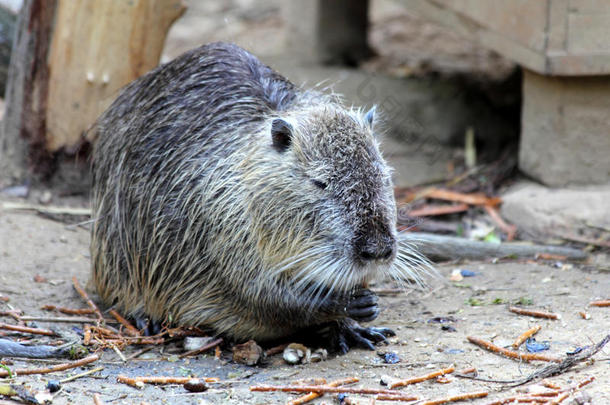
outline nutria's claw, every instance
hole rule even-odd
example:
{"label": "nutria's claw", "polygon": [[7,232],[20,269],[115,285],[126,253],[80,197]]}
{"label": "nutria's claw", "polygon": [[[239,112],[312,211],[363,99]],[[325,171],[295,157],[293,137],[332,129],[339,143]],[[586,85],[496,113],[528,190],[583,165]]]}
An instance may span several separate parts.
{"label": "nutria's claw", "polygon": [[382,342],[387,342],[386,337],[395,335],[395,332],[388,328],[368,327],[362,327],[357,322],[348,318],[339,322],[336,339],[336,345],[341,353],[346,354],[350,348],[357,347],[365,348],[371,350],[375,350],[374,344]]}
{"label": "nutria's claw", "polygon": [[136,326],[136,328],[143,332],[144,336],[153,336],[159,334],[162,329],[162,325],[160,322],[154,321],[145,316],[133,316],[132,318]]}
{"label": "nutria's claw", "polygon": [[376,319],[380,312],[377,304],[378,298],[371,290],[363,288],[356,291],[350,299],[346,308],[346,313],[348,317],[360,322],[368,322]]}

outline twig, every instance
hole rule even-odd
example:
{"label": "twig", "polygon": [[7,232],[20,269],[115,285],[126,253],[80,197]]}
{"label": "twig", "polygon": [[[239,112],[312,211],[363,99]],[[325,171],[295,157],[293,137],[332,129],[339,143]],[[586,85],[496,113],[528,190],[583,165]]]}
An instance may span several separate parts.
{"label": "twig", "polygon": [[359,388],[337,387],[308,385],[300,386],[282,386],[261,385],[257,386],[251,386],[249,391],[264,392],[276,391],[287,392],[300,392],[335,393],[358,394],[379,394],[396,396],[400,396],[400,391],[384,389],[364,388]]}
{"label": "twig", "polygon": [[283,352],[284,350],[288,345],[289,344],[283,344],[267,349],[264,353],[264,355],[267,357]]}
{"label": "twig", "polygon": [[[550,397],[558,397],[549,404],[558,404],[575,392],[584,386],[594,381],[594,377],[590,377],[573,386],[563,389],[552,391],[537,393],[533,393],[528,395],[518,396],[514,396],[497,400],[487,404],[488,405],[504,405],[518,402],[521,403],[531,402],[542,403],[548,403]],[[546,386],[557,390],[557,386],[552,383],[550,387],[547,383]]]}
{"label": "twig", "polygon": [[179,354],[179,358],[183,358],[200,354],[209,350],[214,347],[219,345],[223,342],[223,338],[219,338],[215,340],[201,347],[201,348],[189,351],[180,355]]}
{"label": "twig", "polygon": [[115,352],[123,362],[127,362],[127,360],[123,354],[115,344],[111,343],[110,342],[110,346]]}
{"label": "twig", "polygon": [[99,322],[103,322],[103,316],[101,312],[95,303],[90,299],[88,295],[80,285],[75,275],[72,279],[73,284],[75,289],[78,293],[92,310],[93,310],[97,317]]}
{"label": "twig", "polygon": [[159,345],[165,343],[165,338],[141,337],[120,337],[115,339],[112,338],[108,339],[104,339],[104,342],[108,344],[113,344],[122,345],[126,344],[131,345]]}
{"label": "twig", "polygon": [[21,319],[21,314],[24,312],[20,310],[9,310],[7,311],[0,311],[0,316],[9,316],[18,321],[22,320]]}
{"label": "twig", "polygon": [[559,232],[555,232],[555,236],[556,235],[563,239],[567,240],[586,244],[601,247],[610,248],[610,241],[589,239],[585,237],[575,235]]}
{"label": "twig", "polygon": [[455,371],[455,369],[452,365],[451,367],[434,372],[423,376],[415,377],[409,379],[393,382],[389,387],[392,389],[399,387],[421,382],[451,373]]}
{"label": "twig", "polygon": [[507,241],[512,241],[513,240],[517,230],[517,228],[515,225],[511,225],[505,222],[498,212],[497,209],[489,205],[485,205],[484,208],[488,214],[492,219],[500,228],[503,231],[507,234]]}
{"label": "twig", "polygon": [[579,311],[578,313],[584,320],[588,320],[591,319],[591,315],[588,312],[584,311]]}
{"label": "twig", "polygon": [[77,208],[67,207],[47,206],[30,204],[26,204],[11,202],[4,202],[2,205],[2,209],[5,210],[15,211],[16,210],[32,210],[40,213],[47,214],[59,214],[63,215],[86,216],[91,216],[91,208]]}
{"label": "twig", "polygon": [[113,309],[112,309],[107,312],[111,315],[122,325],[125,327],[125,332],[129,335],[133,337],[137,337],[141,335],[138,329],[136,328],[128,321],[115,310]]}
{"label": "twig", "polygon": [[411,210],[407,213],[411,217],[438,216],[441,215],[445,215],[463,212],[468,210],[471,206],[461,203],[463,204],[449,205],[427,205],[421,208]]}
{"label": "twig", "polygon": [[131,360],[136,358],[145,353],[153,349],[153,346],[148,346],[150,347],[146,347],[134,353],[127,357],[127,360]]}
{"label": "twig", "polygon": [[402,394],[402,393],[397,392],[397,394],[395,395],[391,395],[379,394],[373,398],[375,399],[373,400],[386,401],[402,401],[404,402],[417,401],[419,398],[415,396]]}
{"label": "twig", "polygon": [[[288,402],[287,401],[287,405],[299,405],[304,404],[313,400],[321,396],[322,394],[315,392],[311,392],[307,394]],[[344,379],[333,381],[325,385],[331,387],[337,387],[357,382],[360,380],[356,377],[349,377]]]}
{"label": "twig", "polygon": [[432,188],[425,192],[423,196],[429,198],[463,203],[471,205],[476,205],[483,206],[487,205],[494,206],[498,205],[503,201],[498,197],[488,197],[481,193],[476,193],[466,194],[442,189]]}
{"label": "twig", "polygon": [[439,235],[419,232],[403,232],[400,239],[417,244],[418,250],[427,257],[444,260],[467,259],[482,259],[492,257],[520,257],[533,258],[537,254],[542,253],[561,254],[572,260],[583,260],[588,257],[587,253],[580,250],[559,246],[529,245],[517,243],[504,243],[496,244],[480,241],[474,241],[459,237]]}
{"label": "twig", "polygon": [[27,327],[23,326],[6,324],[4,323],[0,323],[0,329],[2,329],[20,332],[26,333],[43,335],[50,336],[57,336],[57,334],[53,331],[45,329]]}
{"label": "twig", "polygon": [[517,314],[535,317],[556,320],[561,318],[558,314],[542,311],[536,310],[529,310],[512,306],[508,308],[509,311]]}
{"label": "twig", "polygon": [[540,331],[541,327],[540,325],[536,325],[528,330],[522,334],[516,339],[512,345],[513,348],[518,349],[525,341],[533,336],[538,332]]}
{"label": "twig", "polygon": [[100,366],[82,373],[68,377],[59,381],[61,384],[75,380],[79,378],[85,377],[102,370],[105,368],[102,366]]}
{"label": "twig", "polygon": [[94,405],[103,405],[103,403],[100,398],[99,394],[95,393],[93,397]]}
{"label": "twig", "polygon": [[74,315],[85,315],[94,313],[93,309],[88,308],[76,309],[63,307],[59,307],[54,305],[45,305],[41,307],[41,309],[49,311],[53,311],[55,310],[65,314]]}
{"label": "twig", "polygon": [[503,355],[503,356],[514,359],[518,359],[524,361],[528,361],[535,360],[551,362],[561,362],[561,359],[556,358],[534,353],[520,353],[500,347],[490,342],[476,337],[468,336],[468,341],[481,347],[492,352]]}
{"label": "twig", "polygon": [[[590,358],[602,349],[610,340],[610,335],[608,335],[596,344],[591,346],[586,347],[574,354],[567,355],[557,364],[550,364],[521,379],[505,380],[495,380],[466,375],[456,374],[458,377],[481,381],[497,383],[510,384],[514,387],[526,384],[533,381],[543,379],[563,373],[577,364]],[[589,383],[588,379],[585,385]]]}
{"label": "twig", "polygon": [[[123,383],[135,387],[139,387],[143,384],[153,384],[157,385],[174,384],[185,384],[196,377],[177,377],[155,376],[143,376],[131,378],[120,374],[117,378],[117,382]],[[218,382],[221,380],[216,377],[197,377],[197,379],[202,380],[209,383],[214,382]]]}
{"label": "twig", "polygon": [[[99,360],[100,356],[95,354],[73,362],[65,363],[46,368],[20,369],[15,369],[11,370],[13,375],[25,375],[40,374],[44,374],[61,371],[82,366],[93,362]],[[8,370],[0,369],[0,377],[7,377],[9,373],[8,374]]]}
{"label": "twig", "polygon": [[444,404],[449,402],[453,402],[466,400],[470,399],[481,398],[488,396],[488,391],[479,391],[481,392],[466,393],[453,396],[450,396],[434,400],[422,402],[421,405],[437,405]]}
{"label": "twig", "polygon": [[588,304],[589,306],[600,307],[610,307],[610,300],[599,300],[597,301],[593,301]]}
{"label": "twig", "polygon": [[[34,321],[38,322],[59,323],[95,323],[98,319],[83,317],[52,317],[30,316],[21,316],[18,320],[26,322]],[[111,323],[113,324],[117,322],[113,319],[104,319],[103,321],[107,324]]]}

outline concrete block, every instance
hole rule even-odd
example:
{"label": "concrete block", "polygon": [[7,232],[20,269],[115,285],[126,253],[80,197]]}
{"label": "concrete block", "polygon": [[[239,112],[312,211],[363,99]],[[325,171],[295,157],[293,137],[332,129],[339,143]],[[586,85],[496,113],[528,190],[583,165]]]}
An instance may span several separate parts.
{"label": "concrete block", "polygon": [[283,3],[283,12],[287,27],[287,51],[300,59],[314,63],[355,65],[359,61],[369,56],[371,52],[367,44],[368,8],[369,0],[290,0]]}
{"label": "concrete block", "polygon": [[578,234],[578,229],[588,229],[590,224],[600,227],[610,228],[610,218],[608,211],[610,196],[610,185],[601,187],[600,186],[565,189],[553,189],[532,183],[522,183],[512,188],[503,196],[502,215],[507,221],[516,225],[523,232],[530,235],[554,235],[559,236],[563,233]]}
{"label": "concrete block", "polygon": [[517,128],[511,127],[498,112],[494,111],[486,101],[473,98],[466,85],[458,80],[440,79],[426,81],[419,78],[397,78],[381,75],[375,75],[354,69],[332,67],[295,65],[294,60],[271,58],[264,61],[292,81],[306,88],[314,87],[316,83],[321,83],[344,97],[348,105],[367,107],[376,105],[379,114],[380,132],[384,133],[382,144],[384,155],[396,170],[397,185],[406,187],[429,182],[442,180],[447,177],[446,165],[451,157],[453,147],[463,147],[465,130],[469,127],[473,127],[477,136],[487,144],[499,143],[517,135]]}
{"label": "concrete block", "polygon": [[558,187],[574,184],[610,184],[610,76],[590,77],[547,77],[525,70],[523,90],[522,129],[519,157],[519,166],[521,170],[546,185]]}

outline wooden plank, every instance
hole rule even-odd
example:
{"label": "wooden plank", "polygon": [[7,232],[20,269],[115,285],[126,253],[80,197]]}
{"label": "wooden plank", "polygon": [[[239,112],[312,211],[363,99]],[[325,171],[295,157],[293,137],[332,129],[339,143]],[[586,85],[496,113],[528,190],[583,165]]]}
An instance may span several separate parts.
{"label": "wooden plank", "polygon": [[47,149],[52,152],[65,148],[69,151],[80,143],[82,135],[112,101],[121,87],[158,65],[167,31],[173,22],[184,12],[185,8],[180,0],[58,0],[58,5],[49,59],[50,79],[46,118],[47,124]]}
{"label": "wooden plank", "polygon": [[460,35],[491,49],[531,70],[541,74],[574,76],[581,75],[597,75],[610,74],[610,2],[606,0],[525,0],[498,1],[478,0],[402,0],[401,2],[410,10],[451,29]]}
{"label": "wooden plank", "polygon": [[444,6],[439,0],[402,0],[401,3],[405,5],[408,9],[422,16],[454,30],[457,34],[469,39],[473,40],[532,70],[543,73],[545,72],[547,62],[544,53],[535,50],[500,33],[496,32],[476,21],[464,15]]}

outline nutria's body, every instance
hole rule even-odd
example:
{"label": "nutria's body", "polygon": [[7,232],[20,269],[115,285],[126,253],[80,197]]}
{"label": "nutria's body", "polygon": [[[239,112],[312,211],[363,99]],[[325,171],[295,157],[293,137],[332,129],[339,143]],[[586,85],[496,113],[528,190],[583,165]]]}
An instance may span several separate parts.
{"label": "nutria's body", "polygon": [[348,344],[376,341],[384,337],[372,328],[360,328],[352,319],[367,321],[377,317],[376,297],[361,286],[374,276],[384,272],[396,277],[408,273],[408,257],[397,251],[396,210],[388,168],[380,155],[372,128],[372,112],[365,114],[344,107],[334,98],[298,88],[237,46],[218,43],[200,47],[153,71],[127,86],[92,130],[96,140],[93,164],[93,207],[95,219],[92,235],[93,280],[103,301],[136,318],[148,318],[157,322],[205,327],[235,339],[273,340],[322,323],[336,326],[339,348],[346,350]]}

